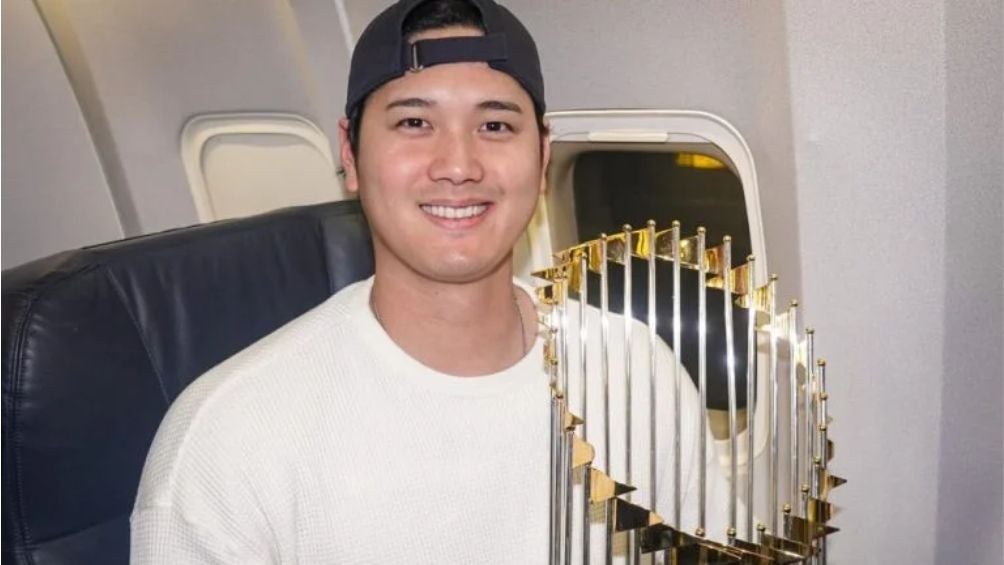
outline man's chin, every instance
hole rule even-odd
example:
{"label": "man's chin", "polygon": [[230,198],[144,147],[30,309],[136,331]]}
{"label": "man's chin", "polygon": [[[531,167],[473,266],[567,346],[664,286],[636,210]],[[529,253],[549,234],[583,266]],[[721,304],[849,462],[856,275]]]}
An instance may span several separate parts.
{"label": "man's chin", "polygon": [[511,253],[496,260],[473,260],[469,258],[455,258],[421,266],[416,266],[415,270],[417,274],[428,280],[449,284],[471,284],[483,281],[495,276],[503,276],[511,277]]}

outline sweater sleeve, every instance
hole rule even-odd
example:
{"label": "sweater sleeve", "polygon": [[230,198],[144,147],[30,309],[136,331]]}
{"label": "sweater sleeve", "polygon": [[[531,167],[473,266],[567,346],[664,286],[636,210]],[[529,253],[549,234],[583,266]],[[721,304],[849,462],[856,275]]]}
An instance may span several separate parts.
{"label": "sweater sleeve", "polygon": [[232,540],[208,527],[190,521],[172,506],[137,509],[131,517],[131,536],[130,563],[137,565],[180,564],[178,563],[214,565],[270,563],[269,558],[256,555],[251,551],[244,550]]}
{"label": "sweater sleeve", "polygon": [[219,394],[221,378],[207,374],[183,392],[171,407],[163,420],[148,454],[131,519],[131,564],[194,563],[198,564],[269,563],[275,550],[266,515],[259,503],[262,488],[248,471],[248,466],[257,464],[246,424],[248,417],[235,408],[238,403]]}

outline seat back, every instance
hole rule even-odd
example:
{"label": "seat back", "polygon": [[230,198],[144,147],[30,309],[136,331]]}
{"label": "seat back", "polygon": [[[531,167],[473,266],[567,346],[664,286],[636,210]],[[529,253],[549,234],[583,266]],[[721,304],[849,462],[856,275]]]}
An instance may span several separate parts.
{"label": "seat back", "polygon": [[62,253],[2,273],[3,412],[2,417],[2,555],[4,563],[128,563],[129,519],[145,458],[160,421],[174,398],[198,375],[324,300],[343,286],[373,274],[373,258],[368,227],[357,202],[341,202],[281,210],[260,216],[188,228]]}

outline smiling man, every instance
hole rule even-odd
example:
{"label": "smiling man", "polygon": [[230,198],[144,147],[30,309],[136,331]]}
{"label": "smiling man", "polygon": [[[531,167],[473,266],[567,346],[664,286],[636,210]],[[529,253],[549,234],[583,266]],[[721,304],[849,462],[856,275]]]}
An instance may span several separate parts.
{"label": "smiling man", "polygon": [[[512,247],[530,219],[543,186],[549,148],[543,123],[543,86],[535,47],[528,33],[508,11],[490,2],[427,2],[411,10],[415,2],[402,2],[377,17],[360,39],[353,58],[345,121],[341,125],[341,155],[348,189],[359,194],[374,236],[376,269],[371,308],[394,341],[422,364],[451,375],[476,376],[491,374],[511,365],[525,355],[536,327],[531,300],[512,281]],[[379,57],[393,52],[394,73],[386,71]]]}
{"label": "smiling man", "polygon": [[362,34],[354,52],[340,141],[347,188],[359,194],[373,233],[376,276],[346,288],[316,308],[197,379],[171,407],[150,450],[132,519],[132,558],[134,563],[540,563],[547,557],[548,390],[532,299],[513,279],[512,247],[530,219],[542,188],[548,159],[542,78],[536,48],[528,32],[510,12],[488,0],[402,0],[379,15]]}
{"label": "smiling man", "polygon": [[[513,14],[489,0],[402,0],[379,15],[362,34],[353,54],[345,117],[340,124],[341,155],[348,189],[359,195],[373,234],[376,275],[344,289],[327,301],[195,380],[168,411],[148,456],[132,519],[133,563],[544,563],[548,556],[549,391],[532,298],[513,278],[512,253],[542,191],[549,156],[543,86],[536,45]],[[696,390],[683,378],[683,525],[696,528],[699,452],[695,445],[700,423]],[[712,462],[708,521],[723,534],[724,480]],[[594,555],[601,555],[605,523],[601,517],[592,522]],[[669,377],[659,380],[658,402],[671,405]],[[615,368],[609,375],[616,395],[624,393],[626,380]],[[676,363],[664,345],[656,353],[663,372]],[[643,375],[651,358],[638,350],[631,364]],[[622,343],[623,323],[611,322],[610,344]],[[610,367],[624,367],[624,351],[610,347]],[[663,476],[672,463],[665,448],[657,457]],[[645,450],[633,450],[632,465],[647,466]],[[623,437],[623,419],[610,418],[615,437]],[[647,402],[637,393],[633,410],[645,415]],[[671,438],[675,424],[667,419],[657,424]],[[635,322],[636,343],[645,342],[645,327]],[[603,426],[602,414],[589,413],[591,425]],[[659,508],[667,508],[668,489],[661,489]],[[641,480],[637,496],[646,500],[648,484]]]}

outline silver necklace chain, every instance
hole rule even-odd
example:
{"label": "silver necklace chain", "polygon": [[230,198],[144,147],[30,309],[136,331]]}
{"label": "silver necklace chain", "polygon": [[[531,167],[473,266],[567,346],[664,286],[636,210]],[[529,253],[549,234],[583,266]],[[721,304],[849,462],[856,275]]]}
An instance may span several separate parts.
{"label": "silver necklace chain", "polygon": [[513,302],[518,318],[520,326],[521,346],[521,357],[526,355],[527,350],[526,327],[522,311],[519,304],[517,295],[515,290],[513,290]]}

